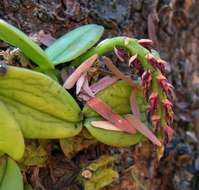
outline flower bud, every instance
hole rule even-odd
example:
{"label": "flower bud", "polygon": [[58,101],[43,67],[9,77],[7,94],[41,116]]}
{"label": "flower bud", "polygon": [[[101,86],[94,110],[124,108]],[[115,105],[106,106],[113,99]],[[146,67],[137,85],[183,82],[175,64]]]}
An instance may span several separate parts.
{"label": "flower bud", "polygon": [[125,57],[127,57],[127,54],[124,49],[120,48],[118,48],[114,47],[114,51],[118,59],[122,62],[124,62]]}
{"label": "flower bud", "polygon": [[152,77],[149,71],[145,71],[142,75],[141,77],[142,83],[142,85],[144,89],[144,94],[146,98],[147,99],[148,99],[150,91],[151,84],[152,78]]}
{"label": "flower bud", "polygon": [[152,77],[150,72],[149,71],[145,71],[142,75],[141,78],[143,87],[149,87],[151,85]]}
{"label": "flower bud", "polygon": [[143,71],[142,67],[139,60],[137,58],[137,54],[133,55],[129,60],[129,66],[132,65],[133,65],[133,66],[140,75]]}
{"label": "flower bud", "polygon": [[158,93],[154,92],[152,92],[149,98],[150,107],[149,112],[151,116],[157,108],[158,104]]}
{"label": "flower bud", "polygon": [[167,126],[169,125],[165,126],[164,127],[163,126],[166,137],[166,140],[165,138],[166,142],[166,143],[171,141],[174,131],[171,126]]}
{"label": "flower bud", "polygon": [[166,118],[168,121],[169,122],[173,120],[174,113],[173,112],[173,108],[172,110],[173,105],[168,99],[164,99],[163,101],[162,99],[162,103],[165,110],[166,116],[168,118]]}
{"label": "flower bud", "polygon": [[165,68],[166,62],[163,60],[162,59],[158,59],[157,62],[158,62],[157,66],[159,70],[160,70],[162,74],[165,74]]}
{"label": "flower bud", "polygon": [[145,48],[150,50],[151,48],[152,50],[153,42],[153,41],[149,39],[142,39],[138,40],[138,43]]}
{"label": "flower bud", "polygon": [[151,121],[154,128],[155,126],[155,129],[158,129],[160,125],[160,116],[158,115],[152,115],[151,117]]}
{"label": "flower bud", "polygon": [[158,60],[150,53],[149,52],[146,56],[147,59],[150,64],[155,68],[157,68],[158,62]]}

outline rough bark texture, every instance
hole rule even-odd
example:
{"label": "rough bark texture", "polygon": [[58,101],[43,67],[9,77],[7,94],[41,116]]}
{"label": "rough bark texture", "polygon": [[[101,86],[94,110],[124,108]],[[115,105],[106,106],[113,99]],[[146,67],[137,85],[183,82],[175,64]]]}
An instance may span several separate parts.
{"label": "rough bark texture", "polygon": [[54,37],[58,37],[70,30],[83,24],[92,23],[97,23],[102,25],[106,28],[104,37],[109,37],[121,35],[125,35],[138,38],[150,38],[155,42],[157,50],[161,52],[161,56],[164,60],[168,61],[167,70],[170,80],[175,87],[177,95],[175,109],[176,117],[175,121],[176,133],[174,140],[166,146],[165,155],[161,160],[159,164],[154,160],[151,149],[146,146],[138,146],[131,149],[112,149],[99,144],[99,147],[87,150],[80,153],[72,161],[68,161],[61,155],[52,157],[49,164],[54,176],[50,175],[49,169],[41,169],[40,174],[36,168],[30,169],[29,174],[26,174],[28,179],[33,185],[35,189],[68,189],[77,190],[82,189],[81,185],[75,181],[75,176],[78,175],[80,163],[94,159],[105,152],[116,152],[120,157],[117,168],[121,173],[119,181],[105,189],[118,190],[158,189],[164,190],[168,189],[185,190],[198,189],[199,185],[197,181],[199,173],[194,167],[195,161],[197,157],[198,143],[193,136],[199,137],[199,123],[197,118],[199,115],[199,102],[198,93],[199,79],[198,75],[199,47],[199,0],[93,0],[2,0],[0,3],[0,17],[6,20],[10,23],[20,28],[25,32],[29,34],[38,32],[42,30],[50,34]]}

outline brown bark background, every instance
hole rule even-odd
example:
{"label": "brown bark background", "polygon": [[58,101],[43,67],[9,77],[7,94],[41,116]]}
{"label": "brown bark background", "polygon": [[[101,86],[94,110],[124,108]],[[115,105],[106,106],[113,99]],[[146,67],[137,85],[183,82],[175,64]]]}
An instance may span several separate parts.
{"label": "brown bark background", "polygon": [[[28,34],[33,34],[42,30],[56,38],[78,26],[89,23],[96,23],[105,26],[105,34],[102,38],[123,35],[138,38],[150,38],[155,42],[157,50],[161,53],[161,57],[168,62],[167,69],[169,79],[175,87],[176,94],[175,111],[176,116],[175,121],[176,133],[172,142],[166,146],[165,155],[157,166],[149,150],[139,146],[129,149],[118,150],[120,155],[120,178],[117,182],[106,189],[117,190],[151,189],[171,190],[169,189],[184,190],[199,189],[199,172],[195,166],[199,161],[198,155],[199,143],[197,140],[199,137],[199,72],[199,0],[2,0],[0,3],[0,17],[21,29]],[[57,186],[53,184],[49,177],[49,173],[45,171],[41,172],[39,177],[42,185],[47,189],[68,189],[77,190],[82,189],[81,185],[74,182],[73,177],[63,178],[64,171],[68,171],[68,167],[73,170],[78,159],[74,160],[69,163],[61,157],[52,159],[54,166],[59,172]],[[103,152],[104,146],[98,149]],[[157,169],[151,173],[152,167]],[[34,189],[43,189],[38,186]],[[30,176],[33,175],[30,171]],[[63,173],[60,174],[61,169]]]}

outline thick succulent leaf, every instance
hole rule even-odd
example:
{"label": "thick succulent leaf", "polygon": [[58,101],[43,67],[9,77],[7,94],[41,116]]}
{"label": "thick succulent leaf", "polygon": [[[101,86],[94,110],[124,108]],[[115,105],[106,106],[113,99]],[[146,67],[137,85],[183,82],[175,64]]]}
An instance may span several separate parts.
{"label": "thick succulent leaf", "polygon": [[0,39],[4,41],[17,47],[22,50],[22,52],[36,64],[40,66],[41,68],[46,69],[54,68],[53,64],[51,62],[48,58],[44,51],[35,43],[25,34],[21,31],[15,27],[0,19]]}
{"label": "thick succulent leaf", "polygon": [[89,24],[75,29],[61,37],[46,49],[46,53],[50,59],[54,64],[55,65],[73,60],[78,57],[84,53],[89,49],[99,40],[103,33],[104,28],[101,26],[94,24]]}
{"label": "thick succulent leaf", "polygon": [[81,111],[78,105],[68,92],[50,78],[43,74],[25,69],[9,66],[6,74],[0,77],[0,99],[6,106],[6,107],[18,124],[22,131],[24,136],[28,138],[59,138],[70,137],[75,135],[81,131],[81,124],[78,124],[82,119],[80,115]]}
{"label": "thick succulent leaf", "polygon": [[[130,97],[132,89],[132,87],[126,82],[121,80],[117,82],[103,90],[98,93],[97,92],[97,97],[98,97],[112,108],[113,111],[120,114],[127,114],[131,112],[130,101],[129,97]],[[99,115],[89,107],[86,105],[83,110],[83,114],[88,118],[89,117],[95,117]]]}
{"label": "thick succulent leaf", "polygon": [[33,70],[39,72],[40,72],[48,76],[55,81],[60,84],[63,83],[62,79],[61,78],[59,70],[55,69],[49,69],[43,70],[43,69],[39,67],[35,67]]}
{"label": "thick succulent leaf", "polygon": [[1,130],[0,139],[0,150],[5,153],[6,153],[14,159],[18,160],[22,158],[24,151],[24,146],[25,148],[23,136],[21,132],[18,124],[13,116],[9,111],[4,103],[0,101],[0,132]]}
{"label": "thick succulent leaf", "polygon": [[23,179],[22,175],[18,166],[12,159],[8,158],[6,166],[6,170],[4,174],[4,176],[1,182],[0,186],[0,190],[21,190],[25,189],[23,187]]}

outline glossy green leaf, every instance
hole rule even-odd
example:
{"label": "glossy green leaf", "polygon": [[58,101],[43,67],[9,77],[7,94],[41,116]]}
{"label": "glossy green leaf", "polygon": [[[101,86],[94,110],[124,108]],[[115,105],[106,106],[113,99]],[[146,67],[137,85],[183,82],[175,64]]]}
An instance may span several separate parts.
{"label": "glossy green leaf", "polygon": [[84,53],[89,49],[99,40],[103,33],[104,28],[101,26],[94,24],[88,24],[90,25],[85,25],[77,28],[68,33],[61,37],[46,49],[46,53],[50,59],[54,64],[55,65],[73,60],[78,57]]}
{"label": "glossy green leaf", "polygon": [[48,58],[43,50],[35,43],[25,34],[21,31],[15,27],[0,19],[0,39],[19,48],[22,52],[36,64],[40,66],[43,69],[50,69],[54,68],[53,64],[51,62]]}
{"label": "glossy green leaf", "polygon": [[[139,143],[143,138],[143,135],[138,132],[134,134],[130,134],[125,132],[113,131],[108,130],[94,127],[91,124],[92,121],[95,121],[104,120],[104,119],[100,117],[97,113],[87,106],[85,106],[83,110],[83,114],[85,115],[86,119],[84,123],[84,125],[95,138],[104,143],[113,146],[123,147],[124,146],[128,146]],[[130,102],[130,97],[132,89],[132,88],[127,82],[120,80],[99,93],[97,93],[97,96],[110,106],[113,110],[115,112],[121,114],[119,115],[123,115],[131,113]],[[143,123],[147,126],[149,126],[148,122],[147,121],[145,113],[146,113],[146,107],[147,105],[142,91],[138,91],[136,94],[136,98],[139,109],[141,113],[141,119]]]}
{"label": "glossy green leaf", "polygon": [[[63,88],[54,81],[45,75],[40,73],[21,68],[9,66],[6,74],[0,77],[0,101],[5,104],[6,108],[16,121],[22,131],[23,135],[27,138],[60,138],[69,137],[73,136],[77,134],[81,131],[81,124],[79,123],[82,119],[80,115],[81,111],[78,105],[69,93]],[[13,139],[17,142],[16,138]]]}
{"label": "glossy green leaf", "polygon": [[5,173],[0,185],[0,190],[21,190],[25,189],[23,187],[23,179],[22,175],[18,166],[12,159],[8,158],[7,160],[6,169]]}

